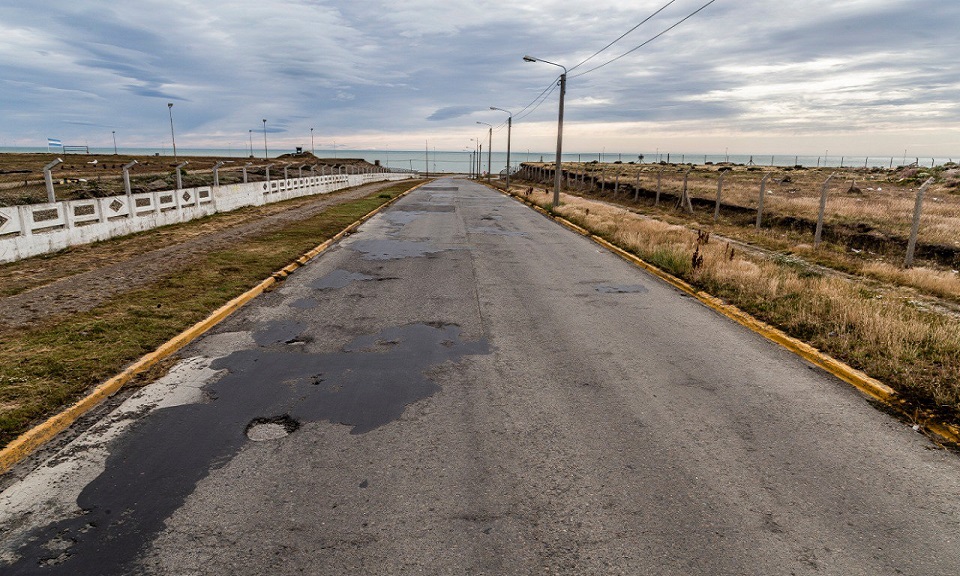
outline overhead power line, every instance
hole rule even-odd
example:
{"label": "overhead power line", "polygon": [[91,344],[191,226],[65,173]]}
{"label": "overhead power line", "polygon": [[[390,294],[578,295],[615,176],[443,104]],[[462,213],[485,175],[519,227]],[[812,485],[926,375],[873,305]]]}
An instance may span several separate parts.
{"label": "overhead power line", "polygon": [[677,0],[671,0],[639,23],[623,34],[581,62],[569,69],[570,73],[609,48],[650,20],[675,2]]}
{"label": "overhead power line", "polygon": [[715,2],[717,0],[710,0],[693,12],[689,14],[669,27],[635,47],[624,53],[586,71],[571,77],[571,79],[585,75],[600,69],[636,51],[664,35],[680,25],[694,16]]}

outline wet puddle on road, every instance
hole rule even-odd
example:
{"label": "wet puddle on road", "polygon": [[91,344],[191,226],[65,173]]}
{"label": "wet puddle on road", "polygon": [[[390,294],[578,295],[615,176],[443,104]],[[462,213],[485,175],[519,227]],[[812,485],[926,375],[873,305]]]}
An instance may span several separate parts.
{"label": "wet puddle on road", "polygon": [[179,508],[209,471],[226,465],[248,442],[281,442],[304,424],[326,421],[351,427],[350,434],[364,434],[399,419],[409,404],[428,398],[441,388],[425,375],[437,366],[469,356],[490,353],[486,341],[463,341],[460,328],[453,325],[415,324],[387,329],[377,334],[358,337],[337,352],[311,355],[298,346],[276,346],[291,341],[304,340],[300,323],[283,321],[267,323],[252,335],[263,348],[237,351],[210,364],[213,369],[226,371],[220,379],[203,386],[209,401],[156,410],[135,423],[133,431],[114,442],[103,473],[84,488],[76,502],[83,513],[34,530],[17,551],[20,560],[0,567],[2,574],[34,574],[44,561],[43,574],[129,573],[140,551],[164,528],[165,520]]}

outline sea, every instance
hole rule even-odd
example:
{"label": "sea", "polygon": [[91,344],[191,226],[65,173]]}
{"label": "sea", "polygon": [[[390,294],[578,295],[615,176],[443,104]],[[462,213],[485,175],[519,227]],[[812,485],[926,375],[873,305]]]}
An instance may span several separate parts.
{"label": "sea", "polygon": [[[934,166],[960,160],[946,157],[928,158],[898,155],[892,156],[838,156],[743,154],[698,154],[654,152],[630,153],[590,152],[563,153],[563,162],[624,162],[647,163],[660,162],[702,164],[728,162],[738,164],[777,167],[800,165],[807,167],[874,167],[889,168],[914,164],[921,166]],[[372,163],[378,160],[384,167],[440,174],[469,173],[477,155],[468,151],[419,150],[415,151],[391,150],[351,150],[339,148],[334,150],[316,149],[315,155],[322,158],[360,158]],[[209,156],[249,158],[249,150],[234,148],[178,148],[178,156]],[[511,165],[516,169],[522,162],[555,162],[556,152],[517,150],[511,152]],[[496,175],[506,168],[506,152],[494,152],[489,155],[484,151],[480,160],[480,173],[486,173],[488,168]],[[173,156],[170,148],[118,148],[119,154]],[[57,153],[58,148],[32,147],[0,147],[0,153]],[[90,154],[112,154],[115,149],[90,147]],[[279,149],[269,151],[271,158],[295,151]],[[255,158],[264,158],[254,150]]]}

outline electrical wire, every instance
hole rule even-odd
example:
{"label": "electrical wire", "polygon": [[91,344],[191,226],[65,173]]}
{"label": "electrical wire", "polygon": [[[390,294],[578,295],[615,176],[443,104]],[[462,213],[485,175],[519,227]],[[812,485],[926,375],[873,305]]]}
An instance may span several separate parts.
{"label": "electrical wire", "polygon": [[580,77],[600,69],[630,54],[652,42],[680,25],[694,16],[715,2],[717,0],[710,0],[699,8],[664,30],[635,47],[622,54],[595,67],[571,77],[571,79]]}
{"label": "electrical wire", "polygon": [[[539,102],[525,114],[515,117],[515,120],[519,121],[533,113],[556,89],[560,83],[556,82],[550,87],[549,92],[542,93],[542,98],[538,97]],[[532,103],[526,107],[528,108],[534,103]]]}
{"label": "electrical wire", "polygon": [[623,34],[581,62],[569,69],[570,73],[609,48],[650,20],[671,5],[677,1],[675,0],[671,0],[639,23]]}

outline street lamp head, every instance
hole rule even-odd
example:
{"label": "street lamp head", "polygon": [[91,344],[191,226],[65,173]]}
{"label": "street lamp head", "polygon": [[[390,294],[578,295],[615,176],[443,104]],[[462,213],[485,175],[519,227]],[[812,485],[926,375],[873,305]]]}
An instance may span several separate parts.
{"label": "street lamp head", "polygon": [[168,108],[172,108],[173,104],[172,102],[171,102],[167,104],[168,106]]}
{"label": "street lamp head", "polygon": [[524,55],[526,56],[523,56],[523,61],[528,62],[536,62],[539,60],[538,59],[528,55]]}

